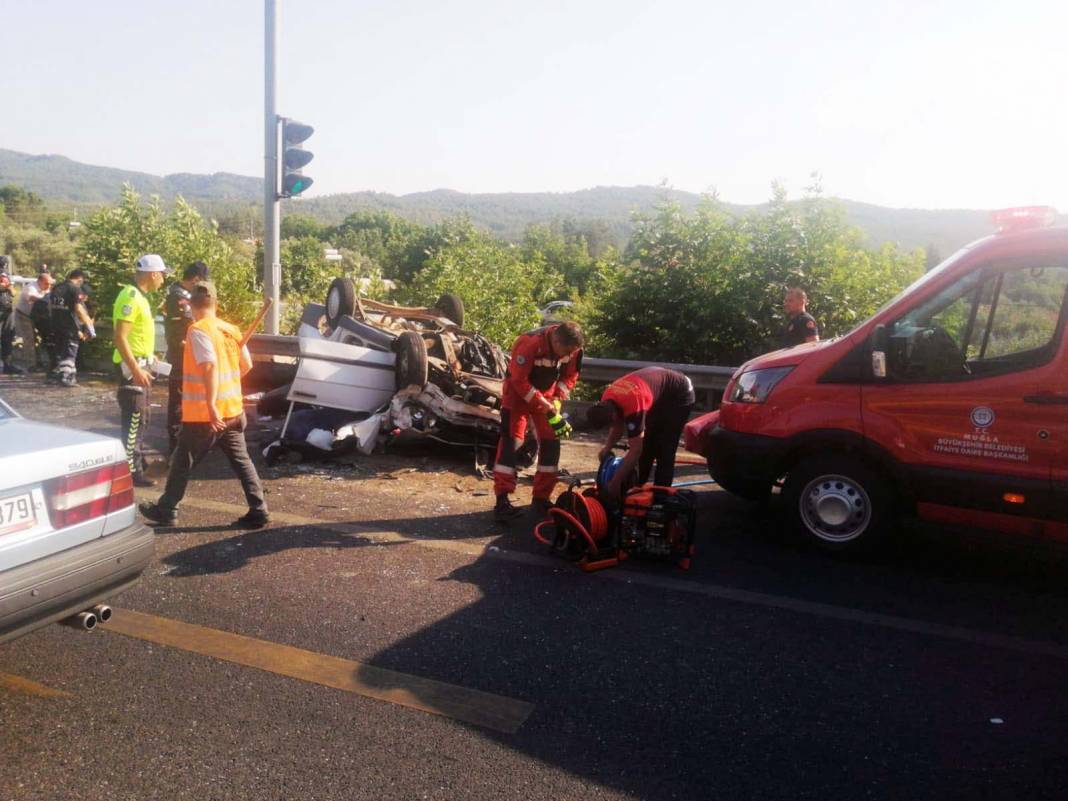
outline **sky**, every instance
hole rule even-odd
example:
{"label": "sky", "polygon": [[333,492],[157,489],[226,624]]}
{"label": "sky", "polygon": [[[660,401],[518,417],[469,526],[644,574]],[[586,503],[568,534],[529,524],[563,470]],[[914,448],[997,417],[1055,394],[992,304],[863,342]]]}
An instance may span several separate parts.
{"label": "sky", "polygon": [[[281,40],[278,65],[278,112],[314,125],[311,196],[367,190],[400,194],[443,188],[467,192],[565,192],[597,186],[660,185],[717,195],[730,203],[766,201],[774,180],[798,196],[817,173],[825,194],[894,207],[975,209],[1047,203],[1068,212],[1068,3],[1039,0],[897,0],[893,2],[652,0],[279,0]],[[0,0],[0,27],[5,33],[0,147],[162,175],[174,172],[263,174],[264,4],[261,0]]]}

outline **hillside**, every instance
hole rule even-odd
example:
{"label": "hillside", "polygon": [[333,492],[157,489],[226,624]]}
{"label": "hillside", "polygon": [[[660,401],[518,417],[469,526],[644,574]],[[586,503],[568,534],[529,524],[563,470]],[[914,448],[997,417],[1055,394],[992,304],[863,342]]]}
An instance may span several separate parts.
{"label": "hillside", "polygon": [[259,200],[262,195],[262,179],[226,173],[203,175],[181,173],[162,177],[144,173],[84,164],[59,155],[33,155],[0,149],[0,185],[16,184],[36,193],[47,200],[75,203],[112,203],[117,199],[123,183],[129,183],[139,192],[146,195],[157,194],[166,199],[171,199],[180,194],[192,201],[240,201]]}
{"label": "hillside", "polygon": [[[630,235],[632,212],[650,210],[665,197],[693,209],[701,200],[701,195],[660,187],[639,186],[635,187],[601,187],[566,193],[521,193],[469,194],[442,189],[399,196],[375,192],[348,193],[290,201],[283,212],[307,214],[329,223],[337,223],[358,209],[384,209],[421,223],[432,223],[461,214],[504,239],[517,240],[529,223],[565,218],[604,221],[617,242],[624,243]],[[123,183],[130,183],[138,192],[171,200],[179,194],[211,214],[221,214],[239,203],[244,208],[261,201],[262,179],[226,173],[207,175],[183,173],[164,176],[89,165],[56,155],[33,155],[0,149],[0,184],[18,184],[50,201],[77,204],[114,203]],[[933,247],[943,257],[969,241],[990,232],[988,211],[897,209],[839,199],[850,222],[865,231],[872,245],[893,242],[906,249]],[[734,214],[758,212],[761,207],[723,203]]]}

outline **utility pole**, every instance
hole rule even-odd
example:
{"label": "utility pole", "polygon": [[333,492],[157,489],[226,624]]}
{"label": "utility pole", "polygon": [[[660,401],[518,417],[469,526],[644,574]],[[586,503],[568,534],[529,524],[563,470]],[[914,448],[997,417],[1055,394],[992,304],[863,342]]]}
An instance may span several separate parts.
{"label": "utility pole", "polygon": [[279,41],[277,0],[265,0],[265,116],[264,229],[264,265],[263,283],[265,299],[273,301],[264,322],[266,333],[275,335],[279,333],[280,310],[279,306],[281,273],[279,251],[280,227],[280,210],[278,194],[279,168],[278,154],[279,140],[277,111],[276,56]]}

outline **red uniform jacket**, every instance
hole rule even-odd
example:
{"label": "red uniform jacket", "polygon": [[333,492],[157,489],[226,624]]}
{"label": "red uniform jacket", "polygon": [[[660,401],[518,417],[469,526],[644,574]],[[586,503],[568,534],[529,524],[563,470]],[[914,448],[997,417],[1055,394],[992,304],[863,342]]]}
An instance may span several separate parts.
{"label": "red uniform jacket", "polygon": [[517,401],[529,404],[535,401],[539,395],[549,401],[558,398],[567,400],[578,379],[581,366],[582,350],[558,360],[552,353],[550,342],[550,334],[557,326],[547,326],[520,335],[513,345],[505,382],[504,404],[510,406]]}

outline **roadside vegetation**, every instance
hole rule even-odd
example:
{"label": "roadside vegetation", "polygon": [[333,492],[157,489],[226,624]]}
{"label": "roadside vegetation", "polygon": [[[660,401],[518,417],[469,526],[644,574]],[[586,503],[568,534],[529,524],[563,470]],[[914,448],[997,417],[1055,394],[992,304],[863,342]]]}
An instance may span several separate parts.
{"label": "roadside vegetation", "polygon": [[[297,213],[283,217],[281,253],[285,328],[291,333],[306,301],[323,301],[331,280],[341,274],[355,279],[369,296],[405,304],[431,304],[445,291],[463,297],[469,326],[508,346],[515,335],[539,323],[538,309],[553,300],[572,300],[571,313],[589,329],[592,354],[611,357],[732,365],[774,347],[784,323],[780,303],[787,286],[803,286],[826,337],[844,333],[923,272],[924,250],[905,252],[890,245],[867,247],[862,231],[848,224],[841,209],[821,199],[817,187],[795,202],[776,186],[763,211],[738,217],[711,196],[693,210],[667,198],[650,214],[634,214],[632,238],[620,251],[604,223],[563,219],[528,226],[518,242],[501,239],[460,216],[424,225],[382,210],[358,210],[334,226]],[[68,209],[52,209],[31,191],[0,186],[0,252],[12,256],[16,272],[31,276],[42,262],[59,274],[78,266],[87,269],[101,316],[107,316],[118,287],[141,252],[157,252],[176,269],[200,258],[211,266],[226,317],[244,323],[254,316],[261,292],[262,246],[253,238],[255,211],[243,210],[216,222],[180,198],[166,208],[158,198],[143,198],[126,186],[118,203],[83,214],[74,226]],[[324,249],[337,249],[340,260],[328,261]]]}

